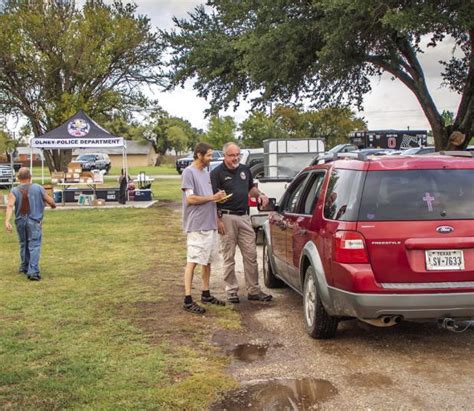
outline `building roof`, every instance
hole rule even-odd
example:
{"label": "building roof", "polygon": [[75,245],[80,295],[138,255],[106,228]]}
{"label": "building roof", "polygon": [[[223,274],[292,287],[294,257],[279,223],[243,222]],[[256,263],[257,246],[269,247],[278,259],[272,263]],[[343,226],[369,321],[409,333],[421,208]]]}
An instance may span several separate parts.
{"label": "building roof", "polygon": [[20,146],[15,148],[17,157],[21,155],[23,155],[30,156],[31,154],[39,156],[41,158],[43,158],[43,154],[42,150],[38,148],[35,148],[27,147]]}

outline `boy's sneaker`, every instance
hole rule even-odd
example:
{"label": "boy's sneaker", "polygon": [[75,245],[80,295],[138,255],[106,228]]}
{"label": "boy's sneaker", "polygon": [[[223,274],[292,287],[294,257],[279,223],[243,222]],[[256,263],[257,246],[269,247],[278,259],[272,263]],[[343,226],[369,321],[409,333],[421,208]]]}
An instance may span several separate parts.
{"label": "boy's sneaker", "polygon": [[221,306],[225,306],[227,304],[223,301],[218,299],[211,295],[209,296],[203,296],[205,295],[201,296],[201,302],[207,304],[213,304]]}
{"label": "boy's sneaker", "polygon": [[251,301],[255,301],[268,302],[272,300],[272,295],[268,294],[265,294],[265,293],[261,291],[257,294],[248,294],[248,300]]}
{"label": "boy's sneaker", "polygon": [[240,302],[240,300],[238,294],[236,292],[232,292],[227,295],[227,302],[235,304]]}

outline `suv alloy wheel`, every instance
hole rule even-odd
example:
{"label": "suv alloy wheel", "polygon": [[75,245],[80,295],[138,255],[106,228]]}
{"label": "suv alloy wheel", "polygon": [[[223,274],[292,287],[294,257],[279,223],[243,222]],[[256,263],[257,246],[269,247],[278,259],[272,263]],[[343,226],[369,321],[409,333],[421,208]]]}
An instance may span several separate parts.
{"label": "suv alloy wheel", "polygon": [[303,294],[304,310],[304,318],[307,331],[310,336],[317,339],[328,339],[334,337],[336,333],[338,324],[338,319],[329,315],[322,304],[317,288],[316,274],[312,266],[309,266],[306,271],[305,277]]}
{"label": "suv alloy wheel", "polygon": [[268,250],[269,248],[267,242],[268,241],[265,237],[263,248],[263,262],[264,260],[263,269],[263,275],[264,283],[267,288],[280,288],[284,287],[284,283],[280,279],[275,276],[271,265],[270,258]]}

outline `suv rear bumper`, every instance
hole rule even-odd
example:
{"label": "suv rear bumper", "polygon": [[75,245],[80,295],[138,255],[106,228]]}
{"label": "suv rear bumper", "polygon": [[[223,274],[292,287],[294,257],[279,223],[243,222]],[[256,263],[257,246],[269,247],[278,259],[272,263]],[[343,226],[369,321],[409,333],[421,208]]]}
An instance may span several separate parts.
{"label": "suv rear bumper", "polygon": [[332,307],[327,307],[331,315],[356,317],[362,319],[375,319],[387,315],[398,315],[407,320],[435,320],[446,317],[455,318],[474,318],[474,292],[454,293],[419,294],[361,294],[353,293],[332,287],[328,287]]}

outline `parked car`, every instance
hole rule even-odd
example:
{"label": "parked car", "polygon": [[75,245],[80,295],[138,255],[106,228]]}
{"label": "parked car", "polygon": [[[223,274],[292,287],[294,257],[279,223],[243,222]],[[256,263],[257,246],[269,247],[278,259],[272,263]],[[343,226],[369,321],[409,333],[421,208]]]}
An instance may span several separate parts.
{"label": "parked car", "polygon": [[[176,160],[176,169],[180,175],[181,173],[182,175],[183,170],[190,165],[193,161],[193,156],[192,154],[188,156],[183,158],[181,158]],[[218,150],[213,150],[213,154],[212,161],[216,161],[220,162],[214,165],[217,166],[222,161],[223,157],[223,152]]]}
{"label": "parked car", "polygon": [[111,166],[111,161],[108,154],[98,153],[89,153],[85,154],[81,154],[73,161],[81,163],[82,171],[88,171],[96,169],[99,170],[105,170],[106,174],[110,172]]}
{"label": "parked car", "polygon": [[1,187],[10,186],[15,179],[14,171],[12,170],[11,165],[7,164],[0,164],[0,185]]}
{"label": "parked car", "polygon": [[397,150],[392,149],[372,148],[365,148],[353,152],[358,153],[362,153],[366,155],[375,155],[380,156],[389,155],[393,154],[397,152]]}
{"label": "parked car", "polygon": [[210,163],[208,168],[210,173],[210,171],[211,171],[222,163],[224,159],[224,157],[219,157],[219,158],[215,160],[213,159]]}
{"label": "parked car", "polygon": [[352,144],[338,144],[326,152],[328,154],[332,154],[343,153],[352,152],[358,150],[358,148],[356,145]]}
{"label": "parked car", "polygon": [[413,147],[403,151],[402,154],[405,155],[419,155],[430,154],[435,152],[435,147],[431,146],[427,147]]}
{"label": "parked car", "polygon": [[264,226],[264,283],[269,289],[286,283],[303,296],[304,321],[308,334],[315,338],[332,338],[335,334],[340,320],[355,318],[376,326],[392,326],[403,320],[418,321],[440,320],[440,324],[453,324],[474,318],[474,184],[474,163],[470,157],[453,155],[367,157],[360,154],[359,158],[344,158],[307,168],[294,179]]}

